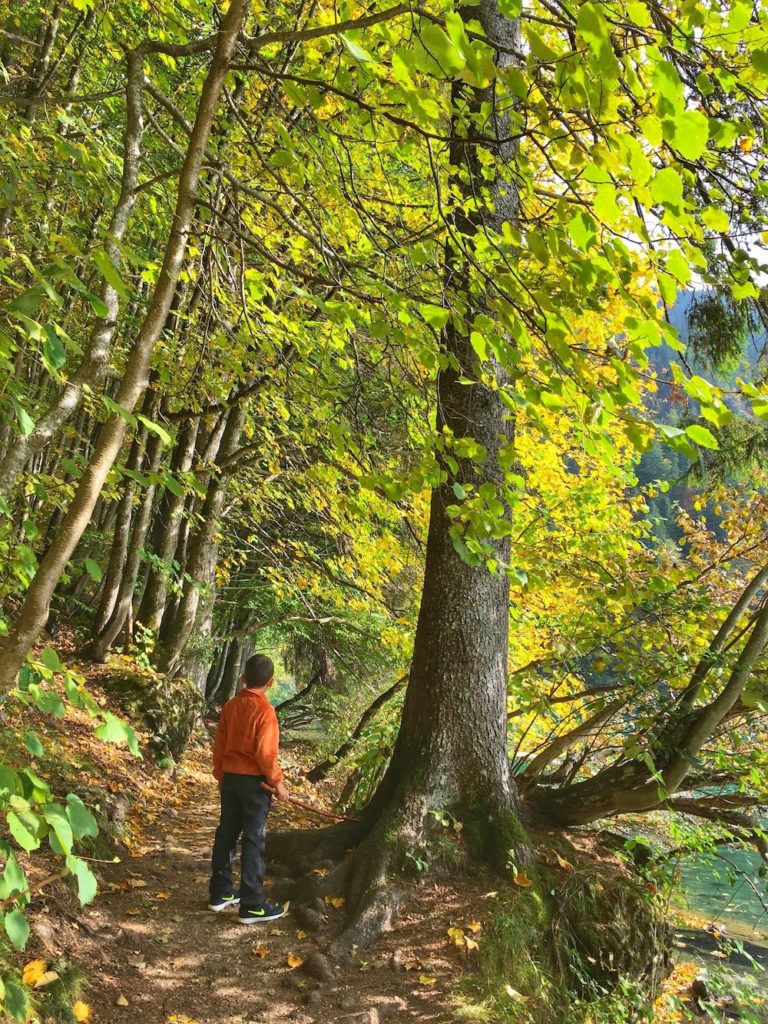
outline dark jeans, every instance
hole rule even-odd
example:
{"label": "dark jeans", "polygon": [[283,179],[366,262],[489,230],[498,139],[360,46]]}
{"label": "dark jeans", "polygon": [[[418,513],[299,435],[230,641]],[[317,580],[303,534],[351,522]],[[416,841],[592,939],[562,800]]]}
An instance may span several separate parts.
{"label": "dark jeans", "polygon": [[260,786],[265,777],[225,773],[220,787],[221,809],[220,822],[216,832],[212,857],[212,872],[209,891],[212,901],[233,892],[232,866],[238,841],[242,834],[240,898],[242,907],[255,907],[263,902],[264,852],[267,818],[273,797]]}

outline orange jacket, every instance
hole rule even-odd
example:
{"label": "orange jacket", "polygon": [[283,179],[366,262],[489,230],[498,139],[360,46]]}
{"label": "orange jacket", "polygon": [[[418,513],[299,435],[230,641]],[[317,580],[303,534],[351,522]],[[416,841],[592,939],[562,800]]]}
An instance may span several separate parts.
{"label": "orange jacket", "polygon": [[264,775],[269,785],[274,786],[283,779],[283,775],[277,763],[279,744],[279,727],[275,710],[262,690],[246,687],[224,705],[218,724],[214,747],[214,761],[213,774],[220,782],[224,773],[247,775]]}

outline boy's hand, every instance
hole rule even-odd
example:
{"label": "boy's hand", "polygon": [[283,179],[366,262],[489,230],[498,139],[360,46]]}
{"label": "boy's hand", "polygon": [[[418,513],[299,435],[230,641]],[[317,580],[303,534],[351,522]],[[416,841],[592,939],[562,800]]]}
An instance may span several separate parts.
{"label": "boy's hand", "polygon": [[273,795],[279,801],[281,801],[289,799],[289,792],[283,782],[279,782],[274,786]]}

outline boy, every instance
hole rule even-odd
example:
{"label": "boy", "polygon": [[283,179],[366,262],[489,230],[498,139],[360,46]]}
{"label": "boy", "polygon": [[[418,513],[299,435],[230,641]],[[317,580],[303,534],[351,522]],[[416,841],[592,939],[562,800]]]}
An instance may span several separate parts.
{"label": "boy", "polygon": [[[280,801],[289,797],[277,762],[279,731],[276,713],[265,693],[274,684],[274,665],[270,658],[256,654],[246,662],[242,679],[246,687],[223,706],[215,738],[213,773],[220,785],[221,813],[213,847],[209,909],[217,912],[239,904],[239,920],[243,925],[269,921],[283,916],[284,908],[265,903],[263,891],[266,821],[273,795]],[[232,867],[238,839],[242,834],[240,894],[233,890]]]}

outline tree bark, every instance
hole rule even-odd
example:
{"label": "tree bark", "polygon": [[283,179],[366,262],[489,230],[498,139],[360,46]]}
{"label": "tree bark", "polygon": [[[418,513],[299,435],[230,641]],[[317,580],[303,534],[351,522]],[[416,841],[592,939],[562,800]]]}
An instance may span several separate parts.
{"label": "tree bark", "polygon": [[[173,299],[195,208],[200,175],[206,147],[227,72],[248,7],[248,0],[233,0],[217,33],[216,48],[202,90],[195,122],[180,175],[176,209],[158,280],[146,318],[132,347],[118,394],[117,402],[130,413],[147,387],[150,360]],[[14,685],[17,673],[47,620],[51,598],[61,575],[87,524],[104,483],[121,447],[126,430],[126,421],[114,414],[105,424],[93,457],[83,476],[58,535],[46,554],[28,591],[21,612],[0,653],[0,691],[6,691]]]}
{"label": "tree bark", "polygon": [[[150,547],[157,561],[150,564],[143,596],[135,619],[158,635],[167,600],[169,574],[176,549],[185,501],[185,494],[165,488],[155,519],[152,541]],[[200,419],[194,416],[182,424],[169,469],[171,476],[188,472],[191,467]]]}
{"label": "tree bark", "polygon": [[[97,320],[83,359],[56,399],[44,413],[38,417],[33,430],[25,437],[19,435],[8,449],[0,463],[0,498],[7,497],[15,485],[29,458],[49,442],[60,428],[75,412],[81,403],[86,385],[94,391],[100,387],[107,372],[111,345],[117,325],[121,296],[106,279],[101,292],[101,298],[107,308],[107,315]],[[121,244],[127,229],[130,213],[134,203],[141,159],[141,140],[143,128],[142,91],[143,72],[141,51],[132,51],[127,55],[126,118],[121,189],[106,235],[105,251],[114,265],[119,268],[121,263]]]}
{"label": "tree bark", "polygon": [[[224,502],[230,475],[222,472],[209,483],[201,514],[201,522],[192,540],[187,559],[185,581],[180,602],[167,635],[164,639],[158,662],[159,669],[172,675],[177,671],[185,647],[191,635],[198,612],[202,588],[210,584],[215,555],[213,539]],[[230,457],[237,448],[245,419],[246,411],[243,406],[235,406],[229,410],[218,456],[222,462]]]}

